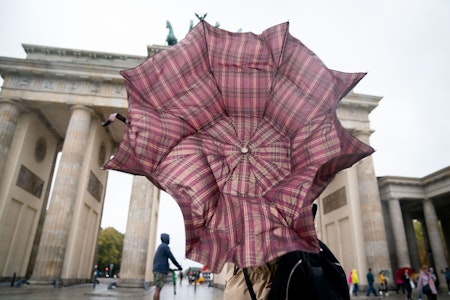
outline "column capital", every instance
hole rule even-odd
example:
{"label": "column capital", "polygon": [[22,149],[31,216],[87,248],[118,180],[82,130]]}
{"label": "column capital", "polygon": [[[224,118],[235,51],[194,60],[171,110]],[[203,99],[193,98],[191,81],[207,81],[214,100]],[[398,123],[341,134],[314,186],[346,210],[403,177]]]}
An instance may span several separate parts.
{"label": "column capital", "polygon": [[352,132],[350,133],[357,137],[360,136],[370,137],[374,132],[374,130],[367,128],[368,129],[358,128],[354,128],[356,129],[351,129],[348,131]]}
{"label": "column capital", "polygon": [[76,105],[72,105],[71,108],[72,111],[77,110],[79,109],[84,110],[88,112],[92,115],[93,114],[93,110],[90,108],[86,106],[78,104],[74,104]]}
{"label": "column capital", "polygon": [[20,111],[24,110],[24,108],[23,104],[19,101],[4,98],[0,98],[0,105],[5,104],[10,104],[18,108],[19,108]]}

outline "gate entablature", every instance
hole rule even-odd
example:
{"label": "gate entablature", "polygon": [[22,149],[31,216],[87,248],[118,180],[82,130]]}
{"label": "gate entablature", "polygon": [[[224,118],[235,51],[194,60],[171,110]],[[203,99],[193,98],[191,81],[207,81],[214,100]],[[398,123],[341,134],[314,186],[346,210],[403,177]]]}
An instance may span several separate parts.
{"label": "gate entablature", "polygon": [[[119,73],[120,70],[133,67],[143,61],[146,57],[84,51],[68,49],[44,47],[33,45],[23,45],[27,55],[27,59],[0,58],[0,71],[4,81],[1,93],[1,98],[20,102],[24,107],[39,114],[46,119],[55,132],[60,137],[64,137],[70,114],[70,107],[75,104],[83,105],[92,109],[99,120],[106,120],[109,114],[118,112],[126,116],[128,104],[122,78]],[[123,130],[110,130],[109,132],[114,143],[120,142]]]}

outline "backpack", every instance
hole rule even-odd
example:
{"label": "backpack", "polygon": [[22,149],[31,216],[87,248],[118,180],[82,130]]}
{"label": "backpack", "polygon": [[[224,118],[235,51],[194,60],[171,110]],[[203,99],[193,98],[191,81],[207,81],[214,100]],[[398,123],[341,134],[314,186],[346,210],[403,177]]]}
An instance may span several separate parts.
{"label": "backpack", "polygon": [[299,251],[291,252],[284,255],[280,258],[278,267],[273,279],[271,290],[269,296],[269,300],[294,299],[325,300],[348,300],[350,299],[345,272],[338,261],[333,254],[325,244],[319,240],[321,250],[318,254]]}
{"label": "backpack", "polygon": [[[319,239],[320,253],[310,253],[302,251],[298,251],[290,252],[280,257],[277,269],[274,275],[271,288],[269,295],[269,300],[292,300],[297,299],[320,300],[350,300],[346,274],[341,265],[329,248]],[[246,269],[243,270],[245,281],[252,299],[257,299]],[[317,204],[312,204],[313,217],[315,218],[317,211]]]}

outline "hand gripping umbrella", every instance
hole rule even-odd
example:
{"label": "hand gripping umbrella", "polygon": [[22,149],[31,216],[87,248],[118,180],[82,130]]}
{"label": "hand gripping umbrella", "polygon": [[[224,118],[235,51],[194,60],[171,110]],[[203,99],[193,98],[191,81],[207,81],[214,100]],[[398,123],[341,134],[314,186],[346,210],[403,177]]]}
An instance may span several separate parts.
{"label": "hand gripping umbrella", "polygon": [[295,249],[318,253],[319,248],[310,205],[337,173],[372,153],[373,149],[350,135],[340,123],[336,115],[338,102],[364,77],[365,73],[344,73],[328,69],[318,57],[288,32],[288,22],[272,27],[259,34],[228,32],[201,21],[177,44],[151,57],[135,68],[121,72],[128,93],[129,105],[126,130],[117,152],[104,168],[145,176],[158,187],[170,194],[179,204],[184,218],[186,234],[186,257],[210,266],[212,272],[219,272],[226,262],[233,262],[242,267],[258,266]]}

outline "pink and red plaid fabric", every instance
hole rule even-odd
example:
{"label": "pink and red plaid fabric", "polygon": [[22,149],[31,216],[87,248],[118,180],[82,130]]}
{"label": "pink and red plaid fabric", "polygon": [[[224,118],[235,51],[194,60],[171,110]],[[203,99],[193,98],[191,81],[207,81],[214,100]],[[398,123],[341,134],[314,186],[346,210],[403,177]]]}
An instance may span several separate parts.
{"label": "pink and red plaid fabric", "polygon": [[299,250],[318,252],[318,244],[311,211],[311,204],[328,184],[336,173],[372,153],[373,149],[350,135],[342,126],[336,116],[337,103],[364,77],[365,73],[343,73],[328,69],[319,58],[288,32],[288,23],[273,26],[260,34],[227,32],[202,21],[179,43],[151,57],[136,68],[122,72],[129,99],[129,113],[127,117],[127,128],[117,153],[104,167],[144,176],[174,197],[183,212],[186,232],[186,257],[210,266],[212,272],[219,272],[226,262],[233,262],[242,267],[259,266],[289,251]]}

